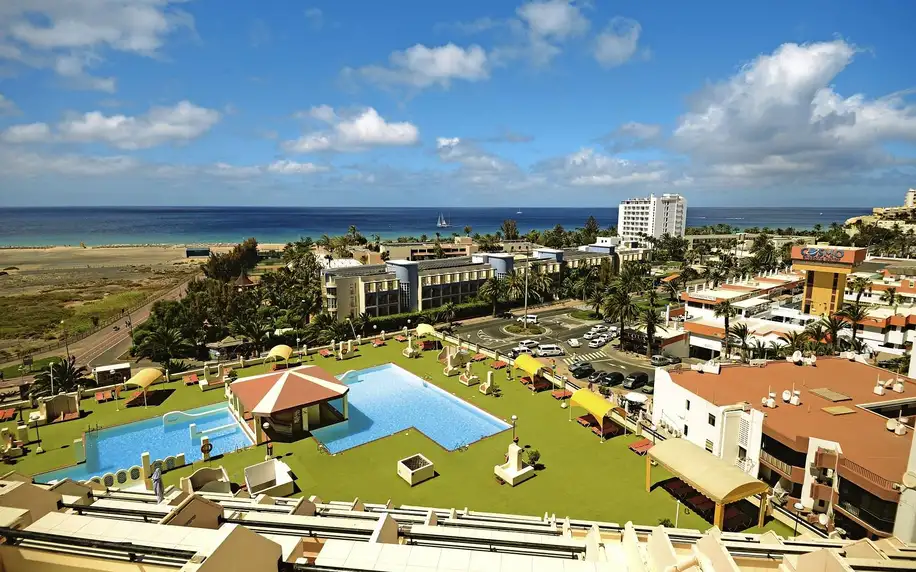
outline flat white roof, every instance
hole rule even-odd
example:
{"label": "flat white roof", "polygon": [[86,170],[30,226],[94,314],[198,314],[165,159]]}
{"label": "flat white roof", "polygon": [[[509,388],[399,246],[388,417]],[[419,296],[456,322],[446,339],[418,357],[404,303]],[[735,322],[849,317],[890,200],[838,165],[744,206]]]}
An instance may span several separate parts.
{"label": "flat white roof", "polygon": [[761,296],[756,297],[743,300],[732,303],[733,306],[740,308],[749,308],[754,307],[760,305],[771,303],[771,301],[765,297]]}
{"label": "flat white roof", "polygon": [[351,258],[333,259],[329,261],[326,258],[318,257],[318,261],[321,266],[326,269],[334,269],[354,267],[362,266],[362,263],[355,259]]}
{"label": "flat white roof", "polygon": [[130,369],[131,365],[128,363],[121,363],[119,364],[112,364],[93,368],[93,373],[99,373],[103,372],[114,371],[124,369]]}

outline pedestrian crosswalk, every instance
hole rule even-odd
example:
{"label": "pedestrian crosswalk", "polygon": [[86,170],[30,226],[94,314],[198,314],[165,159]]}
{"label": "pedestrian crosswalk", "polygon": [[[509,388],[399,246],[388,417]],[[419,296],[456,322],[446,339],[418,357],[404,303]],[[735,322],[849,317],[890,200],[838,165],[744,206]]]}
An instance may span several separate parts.
{"label": "pedestrian crosswalk", "polygon": [[597,351],[575,355],[568,357],[563,360],[565,364],[570,365],[575,362],[582,361],[588,361],[602,359],[608,357],[606,353],[600,350]]}

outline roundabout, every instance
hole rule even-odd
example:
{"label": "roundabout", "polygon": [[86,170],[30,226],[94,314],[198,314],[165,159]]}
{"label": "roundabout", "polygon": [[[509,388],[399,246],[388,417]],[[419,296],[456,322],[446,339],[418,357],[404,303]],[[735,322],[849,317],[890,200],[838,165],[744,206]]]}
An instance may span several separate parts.
{"label": "roundabout", "polygon": [[529,324],[526,326],[513,324],[509,324],[500,328],[502,332],[510,336],[517,337],[529,337],[536,338],[551,334],[551,329],[541,325]]}

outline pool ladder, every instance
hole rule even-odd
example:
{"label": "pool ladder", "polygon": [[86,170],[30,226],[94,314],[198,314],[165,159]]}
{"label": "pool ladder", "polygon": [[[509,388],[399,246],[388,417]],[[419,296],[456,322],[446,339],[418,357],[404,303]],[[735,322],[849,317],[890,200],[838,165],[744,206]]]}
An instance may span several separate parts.
{"label": "pool ladder", "polygon": [[85,433],[88,435],[92,433],[100,431],[101,427],[99,424],[94,425],[96,426],[88,425]]}

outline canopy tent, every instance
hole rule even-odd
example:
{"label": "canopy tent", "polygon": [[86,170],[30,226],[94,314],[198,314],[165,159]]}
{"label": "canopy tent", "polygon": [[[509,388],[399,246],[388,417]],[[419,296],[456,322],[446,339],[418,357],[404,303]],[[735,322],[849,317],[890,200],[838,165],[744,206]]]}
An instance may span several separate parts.
{"label": "canopy tent", "polygon": [[423,323],[425,324],[418,324],[416,328],[416,336],[420,337],[424,336],[428,334],[435,334],[436,332],[435,328],[431,325]]}
{"label": "canopy tent", "polygon": [[539,373],[541,369],[545,368],[545,365],[540,362],[530,355],[526,354],[521,354],[515,360],[515,368],[520,369],[524,371],[533,377]]}
{"label": "canopy tent", "polygon": [[288,361],[291,356],[293,352],[292,348],[290,346],[281,344],[273,347],[269,352],[265,359],[266,360],[281,359],[284,361]]}
{"label": "canopy tent", "polygon": [[570,406],[575,405],[581,406],[594,416],[599,421],[603,418],[609,415],[614,406],[608,401],[601,396],[588,389],[579,389],[574,392],[570,399]]}
{"label": "canopy tent", "polygon": [[646,458],[646,488],[648,493],[651,487],[651,462],[655,461],[716,504],[714,523],[721,530],[724,523],[724,506],[757,494],[762,494],[758,524],[762,527],[766,509],[766,493],[770,487],[766,483],[751,476],[732,464],[708,452],[702,448],[682,438],[675,438],[656,443],[648,452]]}
{"label": "canopy tent", "polygon": [[143,390],[144,390],[154,383],[162,379],[164,375],[159,369],[153,368],[144,368],[139,371],[124,383],[127,386],[136,386]]}

